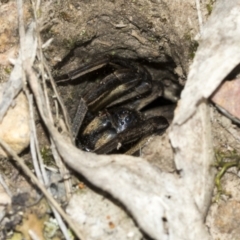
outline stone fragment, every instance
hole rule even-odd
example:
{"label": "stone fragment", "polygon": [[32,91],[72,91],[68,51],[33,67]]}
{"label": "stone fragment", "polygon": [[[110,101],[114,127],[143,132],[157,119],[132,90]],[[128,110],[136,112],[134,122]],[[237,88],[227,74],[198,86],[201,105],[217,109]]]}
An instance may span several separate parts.
{"label": "stone fragment", "polygon": [[240,103],[239,105],[240,99],[240,79],[234,79],[236,80],[222,82],[222,84],[215,92],[212,96],[211,100],[215,103],[220,110],[233,120],[237,121],[235,122],[240,122]]}
{"label": "stone fragment", "polygon": [[[10,107],[10,108],[4,117],[2,122],[0,124],[0,138],[10,145],[10,146],[16,153],[20,153],[21,152],[28,146],[30,141],[29,112],[28,103],[25,95],[21,92],[17,97],[15,100],[14,106]],[[0,149],[0,156],[3,157],[7,157],[7,155],[5,151],[1,148]],[[2,97],[2,91],[0,94],[0,100]]]}

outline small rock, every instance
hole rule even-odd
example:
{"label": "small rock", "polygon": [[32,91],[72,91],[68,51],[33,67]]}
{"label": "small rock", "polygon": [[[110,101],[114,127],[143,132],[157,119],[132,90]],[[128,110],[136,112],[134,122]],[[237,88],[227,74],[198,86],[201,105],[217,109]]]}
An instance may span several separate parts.
{"label": "small rock", "polygon": [[[1,123],[0,124],[0,138],[8,144],[9,144],[12,149],[17,153],[21,152],[29,145],[30,141],[29,112],[28,103],[25,95],[21,92],[17,97],[15,100],[15,102],[14,106],[10,108],[4,117]],[[3,157],[7,157],[7,155],[5,151],[1,148],[0,149],[0,156]],[[2,97],[2,91],[0,94],[0,100]]]}
{"label": "small rock", "polygon": [[79,190],[79,193],[75,193],[72,197],[70,201],[66,210],[76,225],[82,233],[89,240],[111,240],[115,239],[120,240],[138,240],[143,239],[142,234],[131,218],[127,215],[123,209],[116,204],[111,201],[103,196],[98,194],[87,188],[85,189]]}
{"label": "small rock", "polygon": [[[224,202],[224,204],[219,205],[218,209],[217,214],[215,217],[215,221],[214,222],[217,229],[218,227],[219,232],[222,233],[233,234],[232,236],[233,238],[230,239],[239,239],[240,229],[240,204],[239,202],[234,200],[231,200],[227,202]],[[234,235],[235,235],[234,238],[233,236]]]}
{"label": "small rock", "polygon": [[211,99],[222,111],[225,110],[224,113],[232,119],[233,117],[238,119],[237,122],[239,122],[240,120],[240,107],[238,103],[239,103],[240,99],[240,80],[239,78],[231,81],[226,81],[222,83],[222,84],[216,91],[213,95]]}

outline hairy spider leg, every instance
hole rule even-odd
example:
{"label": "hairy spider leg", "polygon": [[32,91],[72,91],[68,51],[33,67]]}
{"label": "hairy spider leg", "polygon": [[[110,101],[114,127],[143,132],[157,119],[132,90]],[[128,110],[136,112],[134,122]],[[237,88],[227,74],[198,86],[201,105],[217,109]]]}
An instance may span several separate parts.
{"label": "hairy spider leg", "polygon": [[57,82],[67,81],[71,80],[75,80],[86,74],[97,70],[109,64],[110,65],[112,65],[119,69],[124,67],[127,68],[132,68],[133,66],[133,64],[125,59],[118,57],[109,55],[105,55],[95,59],[92,61],[88,63],[83,64],[76,69],[73,70],[56,78]]}
{"label": "hairy spider leg", "polygon": [[159,116],[161,117],[155,117],[148,119],[141,124],[140,123],[137,125],[120,133],[113,139],[100,147],[93,152],[100,154],[107,153],[108,153],[118,148],[118,146],[127,144],[135,141],[140,138],[144,137],[148,135],[148,136],[157,131],[164,131],[169,125],[168,120],[167,122],[166,118]]}
{"label": "hairy spider leg", "polygon": [[[143,83],[142,75],[138,69],[120,69],[109,75],[102,80],[99,85],[94,88],[89,90],[83,97],[91,111],[97,111],[105,107],[110,103],[119,98],[127,93],[134,92],[134,89]],[[152,87],[152,80],[150,76],[144,80],[148,85],[144,90],[150,92]]]}
{"label": "hairy spider leg", "polygon": [[[138,90],[140,88],[138,87],[135,88],[135,92],[139,93],[139,95],[133,96],[132,92],[131,94],[131,97],[126,96],[126,99],[134,99],[131,101],[126,101],[125,105],[123,101],[122,102],[123,102],[122,106],[130,109],[134,109],[139,111],[143,109],[144,107],[148,105],[152,102],[158,98],[162,96],[163,92],[163,84],[160,82],[156,81],[152,81],[152,86],[150,94],[143,94],[141,95]],[[112,102],[108,107],[111,107],[120,104],[121,102],[122,101],[116,101]],[[144,82],[142,85],[145,84]],[[119,99],[122,100],[124,99]],[[137,97],[138,96],[140,97]]]}

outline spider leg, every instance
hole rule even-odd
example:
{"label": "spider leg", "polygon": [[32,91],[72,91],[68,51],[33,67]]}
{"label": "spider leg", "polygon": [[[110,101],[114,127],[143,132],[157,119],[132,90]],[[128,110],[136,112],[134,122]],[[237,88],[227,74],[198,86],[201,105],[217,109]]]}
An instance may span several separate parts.
{"label": "spider leg", "polygon": [[88,108],[84,100],[81,98],[79,103],[78,106],[77,111],[74,117],[72,124],[72,130],[73,140],[75,141],[78,134],[83,121],[87,112]]}
{"label": "spider leg", "polygon": [[149,109],[144,111],[143,114],[144,118],[150,118],[156,116],[163,116],[171,123],[173,119],[174,115],[174,111],[176,107],[176,104],[172,104],[170,105],[160,106]]}
{"label": "spider leg", "polygon": [[114,150],[114,149],[118,149],[118,147],[124,144],[124,145],[135,141],[140,138],[145,137],[152,134],[152,133],[157,132],[159,133],[164,131],[169,125],[167,120],[163,117],[153,117],[144,121],[138,125],[124,131],[120,133],[112,139],[105,144],[95,150],[94,152],[100,154],[105,154],[110,152]]}
{"label": "spider leg", "polygon": [[141,94],[151,91],[152,87],[152,79],[150,74],[144,69],[139,67],[140,68],[128,69],[123,69],[117,70],[113,73],[104,78],[95,88],[89,90],[83,97],[89,107],[92,111],[96,111],[102,108],[107,106],[108,104],[121,97],[127,93],[132,94],[130,93],[135,93],[134,97],[141,92]]}
{"label": "spider leg", "polygon": [[163,79],[164,92],[163,93],[164,98],[171,100],[173,102],[177,102],[179,100],[181,92],[182,92],[183,87],[177,82],[170,79]]}
{"label": "spider leg", "polygon": [[[139,89],[141,88],[139,87],[146,88],[145,84],[147,83],[143,82],[140,86],[138,86],[128,95],[124,96],[126,101],[128,102],[125,104],[121,104],[122,106],[130,109],[134,109],[139,111],[152,102],[163,95],[163,85],[161,82],[157,81],[152,81],[152,82],[151,94],[147,94],[147,96],[145,96],[147,92],[146,93],[146,89]],[[123,103],[123,99],[120,98],[120,99],[113,102],[107,107],[110,107],[121,103],[122,101]],[[127,101],[130,100],[132,99],[137,99],[133,101]],[[144,98],[140,97],[143,96]]]}
{"label": "spider leg", "polygon": [[71,80],[74,80],[90,72],[92,72],[101,68],[109,64],[111,58],[109,58],[111,57],[107,55],[103,57],[102,57],[90,62],[91,63],[81,65],[76,69],[60,76],[56,78],[56,81],[59,82],[63,82]]}

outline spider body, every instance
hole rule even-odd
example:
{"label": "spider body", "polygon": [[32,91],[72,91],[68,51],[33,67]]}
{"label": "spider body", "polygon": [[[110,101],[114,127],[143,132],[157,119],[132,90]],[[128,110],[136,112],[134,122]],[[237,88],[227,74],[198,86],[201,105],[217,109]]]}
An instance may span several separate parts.
{"label": "spider body", "polygon": [[[80,147],[85,150],[100,153],[111,153],[123,146],[128,146],[154,133],[162,133],[169,125],[166,118],[158,115],[149,117],[141,111],[144,107],[163,94],[164,88],[161,81],[153,81],[151,75],[145,67],[139,64],[133,63],[125,59],[109,56],[105,56],[80,67],[76,70],[60,77],[69,80],[79,79],[83,75],[102,68],[109,64],[114,70],[106,76],[97,84],[86,92],[82,94],[81,104],[86,104],[88,111],[81,127],[73,129],[74,135],[79,143]],[[79,118],[75,117],[72,125],[77,127]]]}

